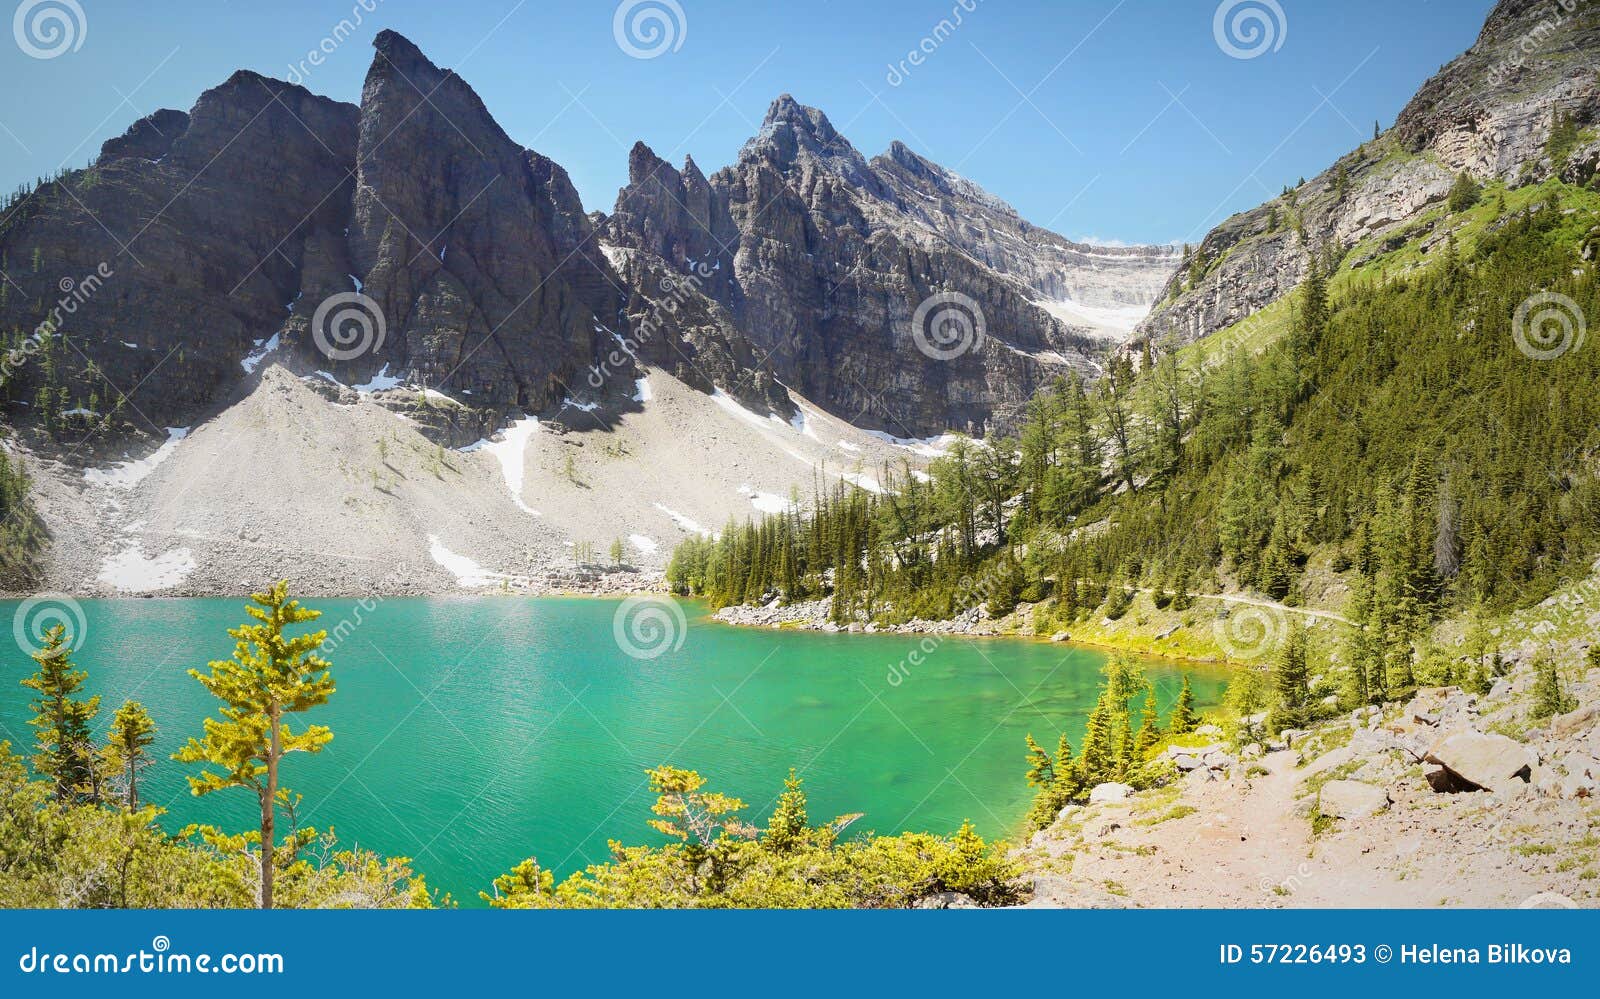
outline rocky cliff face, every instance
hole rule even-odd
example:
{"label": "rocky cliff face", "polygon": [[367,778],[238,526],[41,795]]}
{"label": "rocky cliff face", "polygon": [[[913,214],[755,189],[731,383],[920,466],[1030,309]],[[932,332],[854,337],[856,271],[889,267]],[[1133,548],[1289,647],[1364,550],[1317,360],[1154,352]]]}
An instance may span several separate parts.
{"label": "rocky cliff face", "polygon": [[[47,391],[56,410],[96,407],[108,413],[122,393],[141,389],[118,416],[147,430],[187,422],[228,395],[241,374],[240,361],[284,324],[302,290],[302,271],[343,243],[353,192],[358,109],[242,71],[201,97],[189,114],[164,110],[135,124],[124,136],[108,141],[94,166],[42,185],[11,208],[0,228],[0,249],[7,278],[0,300],[0,325],[11,347],[2,390],[16,417],[40,408]],[[41,326],[57,335],[36,339]]]}
{"label": "rocky cliff face", "polygon": [[1108,310],[1139,310],[1151,302],[1177,259],[1170,251],[1146,248],[1111,250],[1082,246],[1025,222],[1006,204],[899,144],[869,162],[833,126],[826,115],[785,95],[773,103],[758,134],[747,143],[736,162],[705,181],[690,162],[678,173],[641,146],[633,150],[630,185],[620,195],[606,235],[612,243],[652,254],[682,271],[703,262],[713,273],[704,290],[724,307],[783,382],[848,419],[901,436],[1007,426],[1036,388],[1071,369],[1095,375],[1098,325],[1043,308],[1071,299]]}
{"label": "rocky cliff face", "polygon": [[[356,156],[356,182],[347,252],[363,293],[379,303],[389,330],[382,348],[364,353],[353,366],[352,377],[370,375],[385,365],[423,384],[445,388],[495,410],[544,410],[572,394],[579,376],[601,354],[622,309],[620,285],[593,244],[589,221],[563,168],[508,139],[467,84],[430,63],[411,43],[390,31],[376,39],[377,53],[363,90]],[[313,300],[353,288],[351,279],[341,276],[329,285],[305,289]]]}
{"label": "rocky cliff face", "polygon": [[1008,205],[898,144],[870,163],[818,111],[781,97],[734,164],[708,178],[690,159],[678,171],[640,144],[630,154],[630,180],[609,217],[587,214],[561,165],[510,140],[466,82],[433,64],[405,37],[382,31],[358,106],[322,99],[296,86],[242,72],[202,96],[191,111],[159,110],[105,145],[95,165],[45,184],[12,205],[0,225],[0,326],[12,351],[0,387],[11,420],[72,444],[196,423],[248,389],[266,364],[375,395],[449,445],[467,444],[526,412],[629,407],[642,364],[660,365],[705,391],[721,388],[758,411],[792,414],[787,384],[844,418],[904,437],[1006,426],[1040,385],[1072,369],[1094,376],[1104,311],[1144,308],[1175,261],[1169,251],[1083,247],[1023,221]]}
{"label": "rocky cliff face", "polygon": [[[1039,303],[1086,307],[1085,314],[1115,309],[1128,313],[1152,306],[1181,259],[1181,252],[1172,247],[1152,246],[1109,247],[1077,243],[1022,219],[1013,207],[977,186],[917,154],[898,141],[870,163],[892,193],[895,205],[949,243],[996,271],[1019,280],[1034,293]],[[1129,329],[1095,328],[1125,336]]]}
{"label": "rocky cliff face", "polygon": [[[383,31],[358,106],[326,100],[290,85],[242,72],[203,96],[189,113],[161,110],[106,144],[94,166],[43,185],[11,207],[0,228],[7,280],[0,298],[0,324],[10,349],[0,390],[13,422],[48,429],[61,443],[81,443],[136,428],[165,437],[163,427],[196,423],[248,388],[266,363],[281,363],[307,377],[363,387],[420,422],[444,444],[467,444],[525,412],[551,411],[568,400],[629,406],[640,360],[684,368],[708,391],[719,385],[746,401],[786,410],[787,399],[727,318],[650,308],[655,282],[634,286],[608,262],[566,173],[558,164],[509,140],[465,82],[432,64],[404,37]],[[649,337],[634,328],[655,313]],[[629,269],[643,283],[647,268]]]}
{"label": "rocky cliff face", "polygon": [[1554,161],[1546,148],[1557,112],[1584,128],[1600,121],[1600,6],[1576,0],[1503,0],[1493,9],[1473,47],[1425,83],[1386,133],[1346,155],[1327,171],[1282,197],[1224,221],[1195,248],[1204,263],[1193,276],[1186,269],[1173,276],[1160,296],[1162,302],[1137,329],[1136,338],[1171,348],[1198,340],[1245,318],[1291,291],[1304,277],[1313,251],[1325,247],[1342,251],[1396,231],[1424,209],[1445,199],[1457,173],[1518,186],[1557,176],[1587,182],[1600,162],[1600,143],[1581,142]]}

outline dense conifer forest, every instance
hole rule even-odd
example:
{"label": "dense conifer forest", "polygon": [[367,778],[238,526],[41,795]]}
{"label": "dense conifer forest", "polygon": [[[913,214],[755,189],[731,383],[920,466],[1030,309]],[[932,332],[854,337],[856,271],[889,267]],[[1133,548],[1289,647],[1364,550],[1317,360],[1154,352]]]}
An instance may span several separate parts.
{"label": "dense conifer forest", "polygon": [[1430,623],[1454,611],[1499,612],[1537,602],[1564,579],[1583,576],[1600,545],[1600,495],[1592,468],[1600,423],[1600,354],[1577,348],[1582,318],[1600,305],[1591,253],[1598,203],[1593,192],[1554,182],[1508,194],[1497,188],[1460,195],[1412,224],[1404,239],[1380,253],[1314,251],[1311,273],[1290,299],[1231,331],[1174,353],[1151,343],[1117,356],[1097,383],[1065,380],[1033,400],[1016,436],[957,441],[925,474],[885,469],[881,495],[845,486],[818,491],[808,507],[725,528],[715,540],[689,540],[676,551],[669,582],[720,605],[832,597],[834,621],[944,618],[980,602],[1000,616],[1022,601],[1046,601],[1051,619],[1064,627],[1093,613],[1114,618],[1126,610],[1132,586],[1154,589],[1157,606],[1182,605],[1194,593],[1237,589],[1294,605],[1308,560],[1321,553],[1355,593],[1348,612],[1359,624],[1353,682],[1362,701],[1409,683]]}

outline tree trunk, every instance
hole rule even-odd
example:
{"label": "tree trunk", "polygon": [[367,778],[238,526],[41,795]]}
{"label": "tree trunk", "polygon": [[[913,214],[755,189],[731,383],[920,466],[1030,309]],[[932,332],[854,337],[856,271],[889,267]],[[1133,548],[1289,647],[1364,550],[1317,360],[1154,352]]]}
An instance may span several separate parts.
{"label": "tree trunk", "polygon": [[267,780],[261,804],[261,909],[273,908],[273,889],[275,837],[275,801],[278,778],[277,770],[281,752],[280,739],[279,710],[275,704],[268,714],[271,728],[267,765]]}

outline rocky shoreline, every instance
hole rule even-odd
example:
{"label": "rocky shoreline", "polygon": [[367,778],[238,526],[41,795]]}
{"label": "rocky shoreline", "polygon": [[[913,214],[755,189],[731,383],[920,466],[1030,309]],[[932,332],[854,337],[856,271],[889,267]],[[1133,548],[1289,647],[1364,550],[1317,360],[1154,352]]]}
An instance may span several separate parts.
{"label": "rocky shoreline", "polygon": [[787,604],[777,599],[763,606],[733,605],[720,609],[712,615],[715,620],[733,626],[814,631],[830,633],[894,634],[945,634],[975,636],[1015,635],[1000,628],[998,620],[991,618],[982,606],[971,608],[948,620],[927,620],[918,618],[904,623],[888,625],[866,620],[859,620],[842,625],[832,620],[832,598],[823,599]]}

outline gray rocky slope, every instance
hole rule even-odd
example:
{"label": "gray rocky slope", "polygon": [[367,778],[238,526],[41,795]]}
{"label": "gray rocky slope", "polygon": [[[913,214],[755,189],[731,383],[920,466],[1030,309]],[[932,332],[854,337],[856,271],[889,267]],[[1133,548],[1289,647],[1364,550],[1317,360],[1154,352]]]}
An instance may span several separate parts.
{"label": "gray rocky slope", "polygon": [[1196,248],[1204,264],[1174,273],[1154,310],[1139,326],[1134,340],[1171,348],[1196,341],[1234,324],[1285,295],[1303,280],[1313,252],[1343,252],[1367,240],[1395,235],[1423,210],[1445,199],[1456,176],[1464,172],[1481,182],[1498,180],[1515,187],[1558,176],[1573,182],[1589,182],[1600,159],[1600,143],[1582,141],[1555,160],[1547,153],[1547,142],[1557,113],[1586,128],[1600,119],[1600,6],[1571,0],[1502,0],[1493,8],[1473,46],[1424,83],[1387,132],[1347,154],[1325,171],[1278,198],[1230,218],[1211,230]]}

